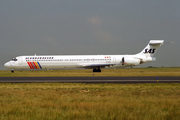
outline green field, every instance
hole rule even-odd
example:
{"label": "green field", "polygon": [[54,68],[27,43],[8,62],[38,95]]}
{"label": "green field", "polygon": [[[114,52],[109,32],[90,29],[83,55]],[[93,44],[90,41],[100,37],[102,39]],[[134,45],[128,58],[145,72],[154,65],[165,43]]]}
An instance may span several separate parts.
{"label": "green field", "polygon": [[[152,120],[156,119],[161,120],[180,120],[180,84],[176,83],[162,83],[140,84],[93,84],[71,83],[20,83],[16,84],[10,83],[0,83],[0,119],[5,120],[41,120],[39,119],[48,120],[52,119],[55,120],[65,120],[63,119],[72,120],[131,120]],[[102,73],[94,73],[94,76],[180,76],[180,68],[137,68],[129,69],[102,69]],[[88,70],[53,70],[31,71],[15,71],[15,73],[10,73],[10,71],[0,71],[0,77],[27,77],[38,76],[36,77],[45,76],[93,76],[92,70]]]}
{"label": "green field", "polygon": [[180,84],[170,83],[172,84],[153,83],[155,84],[88,84],[56,83],[34,83],[22,84],[0,83],[0,119],[3,120],[65,120],[106,120],[180,120]]}
{"label": "green field", "polygon": [[[94,73],[94,76],[180,76],[180,68],[178,67],[176,68],[131,68],[113,69],[102,69],[102,72],[100,73]],[[15,71],[15,73],[11,73],[10,70],[2,71],[0,71],[0,77],[35,77],[35,76],[38,77],[43,76],[47,77],[56,76],[93,76],[93,74],[92,69],[77,69],[75,70],[43,70],[25,71]]]}

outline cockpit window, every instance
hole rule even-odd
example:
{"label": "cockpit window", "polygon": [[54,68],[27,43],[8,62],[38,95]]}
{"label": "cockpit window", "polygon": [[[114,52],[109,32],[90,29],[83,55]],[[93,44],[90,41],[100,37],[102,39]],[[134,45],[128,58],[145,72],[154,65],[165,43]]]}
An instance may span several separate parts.
{"label": "cockpit window", "polygon": [[17,59],[15,58],[13,58],[12,61],[17,61]]}

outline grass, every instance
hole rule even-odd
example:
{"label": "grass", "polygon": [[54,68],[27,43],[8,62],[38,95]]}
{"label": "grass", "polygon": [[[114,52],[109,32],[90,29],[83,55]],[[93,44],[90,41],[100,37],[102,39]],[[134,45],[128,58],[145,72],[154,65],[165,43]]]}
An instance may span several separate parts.
{"label": "grass", "polygon": [[[153,119],[168,120],[172,119],[175,120],[180,120],[180,84],[176,83],[167,84],[167,83],[139,84],[93,84],[71,83],[21,83],[17,84],[7,83],[0,83],[0,119],[5,120],[37,120],[42,119],[47,120],[51,119],[58,120],[65,120],[63,119],[72,120],[92,120],[90,119],[99,120],[125,120],[123,119],[132,120],[155,120]],[[94,73],[94,76],[180,76],[180,68],[134,68],[132,69],[102,69],[102,73]],[[10,73],[10,71],[0,71],[0,77],[38,77],[43,76],[47,77],[54,76],[93,76],[92,70],[81,69],[79,70],[53,70],[31,71],[15,71],[15,73]]]}
{"label": "grass", "polygon": [[10,70],[2,71],[0,71],[0,77],[34,77],[38,77],[45,76],[43,77],[61,76],[94,76],[92,75],[97,76],[180,76],[180,68],[176,67],[178,68],[133,68],[111,69],[102,69],[102,72],[100,73],[94,73],[92,71],[91,69],[85,69],[67,70],[43,70],[25,71],[15,71],[15,73],[11,73]]}
{"label": "grass", "polygon": [[0,83],[0,119],[7,120],[37,120],[42,119],[47,120],[51,119],[58,120],[64,119],[71,120],[89,120],[93,119],[96,120],[133,120],[152,120],[156,119],[161,120],[180,120],[180,84],[173,83],[169,84],[163,84],[159,83],[153,84],[85,84],[77,83],[79,84],[67,83],[34,83],[22,84]]}

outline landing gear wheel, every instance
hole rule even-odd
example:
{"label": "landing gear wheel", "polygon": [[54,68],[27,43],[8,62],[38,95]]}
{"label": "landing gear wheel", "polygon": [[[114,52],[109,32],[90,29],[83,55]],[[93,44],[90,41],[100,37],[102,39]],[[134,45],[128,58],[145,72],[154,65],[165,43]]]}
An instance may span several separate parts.
{"label": "landing gear wheel", "polygon": [[94,72],[101,72],[101,69],[99,67],[98,69],[94,68],[93,71]]}
{"label": "landing gear wheel", "polygon": [[12,68],[11,73],[14,73],[14,70]]}

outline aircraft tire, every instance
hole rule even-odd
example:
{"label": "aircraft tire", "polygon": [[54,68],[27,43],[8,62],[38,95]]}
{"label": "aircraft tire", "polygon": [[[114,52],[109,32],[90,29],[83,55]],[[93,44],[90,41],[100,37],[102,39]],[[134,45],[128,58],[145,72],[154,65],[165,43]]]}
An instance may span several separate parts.
{"label": "aircraft tire", "polygon": [[101,69],[97,69],[95,68],[94,67],[93,72],[101,72]]}

